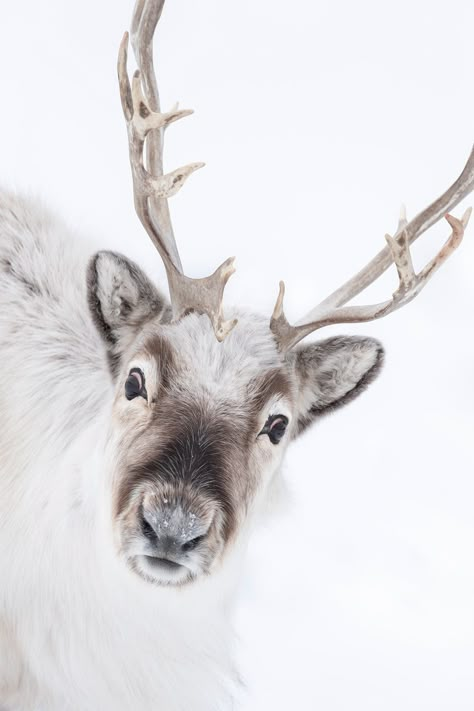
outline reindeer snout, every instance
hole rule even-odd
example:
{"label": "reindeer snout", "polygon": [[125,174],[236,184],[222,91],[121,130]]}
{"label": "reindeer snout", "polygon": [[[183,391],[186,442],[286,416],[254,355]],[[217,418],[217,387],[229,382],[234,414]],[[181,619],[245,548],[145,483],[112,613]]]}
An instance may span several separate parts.
{"label": "reindeer snout", "polygon": [[143,534],[148,540],[148,558],[157,565],[169,569],[177,568],[186,562],[191,552],[198,549],[200,545],[204,543],[212,524],[212,517],[204,517],[190,511],[183,510],[181,506],[168,506],[166,500],[164,507],[151,511],[143,508],[141,524]]}

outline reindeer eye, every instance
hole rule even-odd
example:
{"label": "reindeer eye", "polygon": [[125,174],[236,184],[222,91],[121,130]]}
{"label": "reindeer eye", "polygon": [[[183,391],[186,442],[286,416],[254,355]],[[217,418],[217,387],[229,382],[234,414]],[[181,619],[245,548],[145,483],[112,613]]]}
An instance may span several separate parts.
{"label": "reindeer eye", "polygon": [[288,418],[283,415],[271,415],[259,435],[267,434],[272,444],[278,444],[284,436],[288,423]]}
{"label": "reindeer eye", "polygon": [[139,396],[140,396],[147,400],[147,392],[145,386],[145,380],[143,372],[138,368],[132,368],[130,371],[125,384],[125,395],[127,400],[131,400]]}

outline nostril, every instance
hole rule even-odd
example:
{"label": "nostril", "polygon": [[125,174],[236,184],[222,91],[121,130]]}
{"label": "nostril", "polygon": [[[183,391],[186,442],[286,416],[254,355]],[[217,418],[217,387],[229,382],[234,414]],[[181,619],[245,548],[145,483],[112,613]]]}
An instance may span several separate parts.
{"label": "nostril", "polygon": [[156,534],[155,530],[153,528],[147,520],[144,515],[142,515],[141,520],[141,528],[144,535],[150,540],[155,541],[157,537]]}
{"label": "nostril", "polygon": [[184,552],[188,552],[195,549],[199,544],[205,537],[205,535],[200,535],[191,540],[187,541],[186,543],[182,544],[181,549]]}

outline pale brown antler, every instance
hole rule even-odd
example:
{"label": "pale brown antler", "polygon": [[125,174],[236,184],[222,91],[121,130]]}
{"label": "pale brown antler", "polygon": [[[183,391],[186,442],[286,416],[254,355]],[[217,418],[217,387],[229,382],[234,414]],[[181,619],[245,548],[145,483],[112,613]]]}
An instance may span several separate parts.
{"label": "pale brown antler", "polygon": [[[471,213],[470,207],[460,220],[447,213],[474,189],[474,147],[460,176],[447,191],[408,223],[403,208],[401,213],[397,231],[394,237],[386,235],[388,245],[376,255],[374,259],[353,277],[324,300],[295,325],[290,325],[283,312],[284,283],[280,281],[280,290],[270,324],[280,349],[284,351],[290,349],[311,332],[328,325],[340,323],[366,322],[380,318],[396,310],[411,301],[423,288],[429,279],[460,244]],[[414,271],[409,246],[426,230],[445,216],[453,231],[440,251],[418,275]],[[377,304],[344,306],[352,299],[380,277],[393,262],[397,266],[399,285],[391,299]]]}
{"label": "pale brown antler", "polygon": [[[192,113],[192,110],[178,110],[177,106],[167,113],[161,113],[157,86],[153,63],[153,35],[164,5],[164,0],[137,0],[132,21],[132,44],[138,68],[134,74],[130,85],[127,66],[128,32],[124,36],[120,47],[118,61],[118,72],[121,100],[127,128],[136,212],[163,260],[167,275],[174,321],[192,311],[209,316],[218,340],[222,341],[238,321],[223,321],[222,307],[223,291],[228,279],[234,271],[232,258],[228,259],[210,276],[200,279],[193,279],[184,275],[172,228],[167,199],[179,190],[189,175],[205,164],[193,163],[163,175],[163,136],[165,128],[171,123]],[[146,164],[144,157],[145,144],[147,153]]]}

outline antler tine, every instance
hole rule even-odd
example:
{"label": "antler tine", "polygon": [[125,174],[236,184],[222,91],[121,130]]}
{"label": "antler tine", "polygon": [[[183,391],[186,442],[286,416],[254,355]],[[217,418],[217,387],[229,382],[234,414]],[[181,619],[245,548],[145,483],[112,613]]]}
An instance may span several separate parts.
{"label": "antler tine", "polygon": [[[288,350],[312,332],[325,326],[340,323],[366,322],[380,318],[402,307],[418,295],[430,278],[460,244],[471,213],[470,207],[460,220],[447,213],[474,189],[474,147],[460,176],[447,191],[408,223],[403,207],[400,216],[397,231],[394,237],[387,235],[387,247],[379,252],[373,260],[353,277],[324,300],[294,326],[290,325],[285,316],[283,308],[284,284],[280,281],[280,289],[270,325],[281,350]],[[427,229],[440,220],[444,216],[452,228],[451,235],[441,250],[418,275],[414,272],[409,246]],[[392,263],[396,265],[399,277],[399,285],[391,299],[378,304],[343,306],[379,278]]]}
{"label": "antler tine", "polygon": [[[178,110],[177,106],[168,112],[161,113],[156,78],[153,65],[153,35],[164,5],[164,0],[137,0],[132,21],[132,44],[138,66],[130,84],[127,68],[128,32],[124,36],[119,50],[118,63],[118,74],[122,106],[127,126],[130,159],[133,182],[135,209],[143,225],[162,258],[167,274],[174,320],[178,320],[191,311],[209,315],[217,340],[222,341],[238,321],[223,321],[222,304],[224,287],[233,270],[233,258],[227,260],[211,275],[202,279],[192,279],[184,275],[170,220],[167,198],[175,194],[192,172],[203,166],[203,163],[193,163],[163,175],[163,130],[171,123],[192,113],[192,110]],[[143,154],[146,146],[147,160],[145,165]]]}

